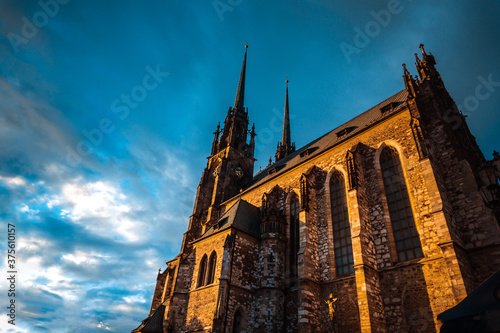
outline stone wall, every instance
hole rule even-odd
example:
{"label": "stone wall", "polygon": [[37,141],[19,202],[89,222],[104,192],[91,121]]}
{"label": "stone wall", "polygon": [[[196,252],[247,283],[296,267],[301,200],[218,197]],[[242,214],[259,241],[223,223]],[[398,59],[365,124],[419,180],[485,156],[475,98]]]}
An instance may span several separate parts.
{"label": "stone wall", "polygon": [[332,294],[333,298],[337,298],[334,320],[330,321],[329,310],[325,303],[321,304],[318,316],[320,323],[318,332],[327,333],[334,331],[337,333],[341,333],[345,332],[354,333],[360,332],[360,324],[358,302],[356,286],[356,282],[354,276],[348,276],[322,285],[321,298],[319,298],[323,301],[328,299],[330,294]]}
{"label": "stone wall", "polygon": [[[196,243],[192,252],[184,257],[179,265],[175,289],[179,294],[173,297],[171,309],[176,311],[177,326],[188,330],[211,328],[215,320],[227,333],[231,331],[236,310],[242,313],[247,332],[302,332],[435,332],[439,330],[438,314],[458,303],[475,287],[500,267],[500,232],[497,222],[481,200],[473,173],[474,163],[467,152],[459,154],[447,124],[433,116],[422,121],[429,144],[429,156],[422,156],[421,141],[417,144],[411,125],[414,120],[407,109],[396,113],[317,156],[307,157],[297,166],[226,202],[219,210],[224,212],[241,198],[260,208],[263,196],[277,186],[284,197],[280,202],[288,215],[290,194],[297,193],[301,202],[307,194],[307,205],[301,206],[298,286],[292,286],[287,279],[289,250],[289,241],[274,234],[258,239],[235,230],[222,233]],[[416,229],[419,234],[423,257],[403,262],[399,262],[379,159],[384,146],[397,149],[403,172],[398,180],[406,184]],[[334,170],[343,173],[347,187],[348,179],[346,156],[348,150],[353,154],[357,172],[357,187],[346,189],[351,229],[355,273],[344,277],[336,273],[329,187],[329,180]],[[200,288],[196,286],[199,262],[205,253],[208,258],[214,250],[217,254],[216,280],[213,285]],[[330,320],[326,301],[331,293],[338,301],[334,321]],[[301,192],[300,177],[307,179],[307,193]],[[228,243],[229,233],[234,239]],[[290,223],[288,217],[286,231]]]}

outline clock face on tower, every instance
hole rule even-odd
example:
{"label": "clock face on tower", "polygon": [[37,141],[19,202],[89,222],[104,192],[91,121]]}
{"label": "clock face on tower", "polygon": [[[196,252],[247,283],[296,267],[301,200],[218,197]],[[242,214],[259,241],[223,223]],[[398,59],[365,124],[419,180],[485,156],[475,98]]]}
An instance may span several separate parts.
{"label": "clock face on tower", "polygon": [[243,178],[244,173],[241,167],[239,165],[235,170],[235,175],[238,180]]}
{"label": "clock face on tower", "polygon": [[221,170],[221,164],[218,165],[214,168],[213,173],[214,177],[217,177],[219,174]]}

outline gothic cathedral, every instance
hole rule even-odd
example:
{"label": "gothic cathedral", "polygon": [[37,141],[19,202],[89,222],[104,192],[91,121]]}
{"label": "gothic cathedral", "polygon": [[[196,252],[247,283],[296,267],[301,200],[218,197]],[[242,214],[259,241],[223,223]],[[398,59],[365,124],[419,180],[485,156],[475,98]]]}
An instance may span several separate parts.
{"label": "gothic cathedral", "polygon": [[441,324],[436,316],[457,304],[500,268],[500,237],[498,201],[498,172],[488,184],[488,169],[500,167],[499,154],[491,161],[485,159],[469,129],[462,114],[449,94],[436,67],[435,58],[420,45],[422,56],[415,54],[418,76],[412,77],[404,64],[403,79],[405,88],[344,124],[297,150],[291,139],[287,81],[284,112],[282,141],[278,143],[275,158],[264,170],[254,174],[255,126],[249,127],[249,112],[244,103],[247,50],[246,48],[234,106],[229,108],[223,126],[217,125],[209,158],[198,187],[193,212],[179,253],[158,276],[149,316],[133,332],[217,332],[221,333],[242,332],[438,332]]}

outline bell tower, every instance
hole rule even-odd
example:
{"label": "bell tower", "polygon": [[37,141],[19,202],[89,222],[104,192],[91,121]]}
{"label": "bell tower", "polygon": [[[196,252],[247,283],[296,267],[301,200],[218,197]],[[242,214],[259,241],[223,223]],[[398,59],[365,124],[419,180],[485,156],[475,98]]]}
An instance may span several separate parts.
{"label": "bell tower", "polygon": [[[219,217],[219,204],[239,193],[241,189],[247,185],[253,177],[255,138],[255,124],[250,131],[249,126],[248,110],[244,105],[247,54],[248,44],[246,47],[235,100],[233,107],[229,107],[222,130],[218,123],[212,144],[211,154],[208,158],[207,165],[203,171],[197,191],[193,213],[190,219],[190,224],[183,241],[183,250],[188,243],[202,235]],[[249,134],[251,139],[247,142]]]}

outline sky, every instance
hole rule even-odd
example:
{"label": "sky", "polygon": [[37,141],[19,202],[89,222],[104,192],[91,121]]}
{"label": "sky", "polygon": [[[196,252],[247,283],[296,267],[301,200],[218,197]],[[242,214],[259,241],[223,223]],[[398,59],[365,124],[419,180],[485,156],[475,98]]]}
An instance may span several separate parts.
{"label": "sky", "polygon": [[[15,298],[6,295],[10,285],[6,278],[0,278],[0,332],[130,332],[148,315],[158,270],[177,254],[193,208],[196,192],[218,121],[223,122],[229,107],[233,105],[246,43],[249,43],[245,103],[257,131],[255,173],[266,166],[280,139],[285,95],[285,81],[288,77],[292,141],[299,148],[404,88],[402,62],[416,76],[414,53],[421,42],[433,54],[446,87],[467,118],[468,125],[488,160],[494,149],[500,150],[499,138],[500,84],[500,2],[492,0],[472,1],[456,0],[422,1],[240,0],[190,1],[0,0],[0,242],[2,253],[1,274],[7,276],[8,224],[15,226]],[[6,308],[12,298],[16,301],[16,325],[9,324]]]}

